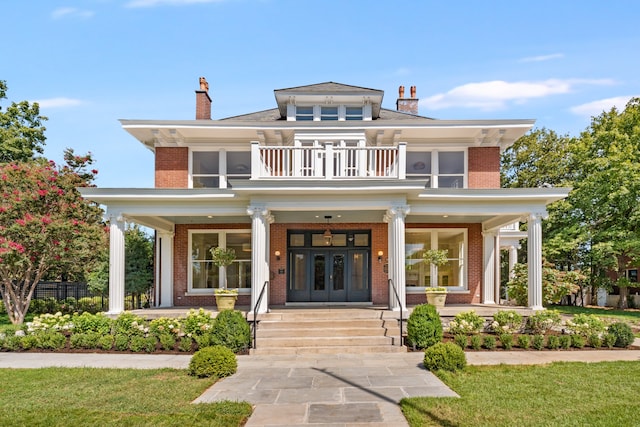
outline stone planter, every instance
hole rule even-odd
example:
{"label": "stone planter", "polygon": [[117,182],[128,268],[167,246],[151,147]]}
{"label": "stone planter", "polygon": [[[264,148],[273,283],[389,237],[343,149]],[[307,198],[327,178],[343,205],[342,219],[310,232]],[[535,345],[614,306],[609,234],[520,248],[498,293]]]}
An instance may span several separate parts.
{"label": "stone planter", "polygon": [[437,308],[443,308],[445,305],[446,298],[447,292],[445,291],[440,292],[438,291],[428,291],[430,292],[426,292],[427,302],[431,305],[435,306]]}
{"label": "stone planter", "polygon": [[236,299],[237,301],[237,294],[231,293],[226,294],[215,294],[216,303],[218,311],[229,310],[234,310]]}

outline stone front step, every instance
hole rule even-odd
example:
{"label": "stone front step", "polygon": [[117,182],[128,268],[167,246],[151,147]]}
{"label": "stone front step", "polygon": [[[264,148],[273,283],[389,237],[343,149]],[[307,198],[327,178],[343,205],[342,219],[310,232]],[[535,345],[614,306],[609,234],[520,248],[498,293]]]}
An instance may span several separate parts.
{"label": "stone front step", "polygon": [[389,353],[406,352],[408,348],[397,346],[386,345],[384,346],[353,346],[349,347],[331,346],[301,347],[260,347],[250,350],[250,355],[299,355],[322,354],[355,354],[378,353]]}
{"label": "stone front step", "polygon": [[335,309],[315,308],[313,309],[290,309],[274,311],[260,316],[257,331],[256,349],[251,349],[251,354],[321,354],[388,352],[406,351],[406,347],[399,346],[400,332],[396,313],[378,309]]}

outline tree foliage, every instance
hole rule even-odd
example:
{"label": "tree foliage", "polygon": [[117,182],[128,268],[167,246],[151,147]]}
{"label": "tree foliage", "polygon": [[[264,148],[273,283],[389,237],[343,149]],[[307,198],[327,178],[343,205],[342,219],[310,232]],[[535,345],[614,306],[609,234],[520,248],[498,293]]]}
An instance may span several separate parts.
{"label": "tree foliage", "polygon": [[7,163],[0,166],[0,280],[0,289],[9,318],[14,323],[22,323],[29,306],[36,284],[49,272],[89,268],[94,259],[94,255],[104,240],[104,226],[101,221],[102,212],[99,207],[82,199],[76,188],[90,185],[96,171],[85,170],[93,161],[90,155],[76,157],[71,150],[65,150],[66,165],[59,167],[53,161],[36,160],[20,163]]}
{"label": "tree foliage", "polygon": [[[27,161],[34,158],[34,154],[42,154],[44,145],[46,139],[44,133],[46,128],[42,124],[48,119],[40,114],[38,103],[31,103],[23,101],[18,103],[12,102],[10,106],[3,112],[0,106],[0,163],[17,162]],[[0,80],[0,101],[6,98],[7,85],[5,81]]]}

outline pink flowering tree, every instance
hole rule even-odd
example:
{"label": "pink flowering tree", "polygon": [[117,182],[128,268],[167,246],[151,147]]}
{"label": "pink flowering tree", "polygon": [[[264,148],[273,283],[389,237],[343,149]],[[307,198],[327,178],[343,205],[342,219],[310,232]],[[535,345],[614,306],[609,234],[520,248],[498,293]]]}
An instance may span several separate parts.
{"label": "pink flowering tree", "polygon": [[102,221],[102,210],[97,206],[82,199],[76,188],[90,185],[98,171],[88,169],[93,161],[90,155],[77,156],[69,148],[65,153],[66,166],[57,166],[54,162],[41,159],[27,162],[0,164],[0,290],[10,321],[15,324],[22,323],[27,312],[37,283],[46,275],[54,271],[91,267],[95,255],[106,240],[105,227]]}

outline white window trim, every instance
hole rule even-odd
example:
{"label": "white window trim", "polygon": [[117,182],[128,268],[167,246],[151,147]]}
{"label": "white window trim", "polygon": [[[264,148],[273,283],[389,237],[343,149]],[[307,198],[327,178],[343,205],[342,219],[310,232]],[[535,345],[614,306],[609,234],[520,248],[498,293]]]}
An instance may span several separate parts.
{"label": "white window trim", "polygon": [[[407,151],[407,157],[413,152],[431,152],[431,174],[425,174],[424,177],[429,177],[431,184],[431,188],[441,188],[439,185],[439,177],[456,176],[460,176],[460,174],[440,174],[439,169],[439,156],[440,152],[463,152],[463,173],[461,174],[463,178],[463,186],[459,188],[468,188],[468,148],[458,149],[448,149],[444,150],[440,149],[428,149]],[[449,188],[448,186],[443,188]]]}
{"label": "white window trim", "polygon": [[[192,284],[193,261],[191,257],[192,249],[192,238],[193,234],[218,234],[218,245],[222,247],[226,247],[226,238],[228,234],[245,233],[251,233],[251,229],[188,229],[188,236],[187,267],[187,291],[184,296],[210,295],[214,294],[216,289],[218,289],[225,285],[223,282],[224,278],[219,274],[219,279],[218,288],[204,289],[193,289]],[[251,294],[251,288],[244,288],[242,289],[238,289],[239,294]]]}
{"label": "white window trim", "polygon": [[[431,232],[431,247],[437,247],[438,237],[438,232],[454,231],[463,231],[463,242],[464,248],[462,252],[463,256],[463,264],[462,279],[463,283],[462,286],[447,286],[448,292],[455,293],[469,293],[468,284],[468,267],[469,261],[468,228],[459,227],[461,228],[410,228],[405,230],[405,234],[424,232]],[[423,286],[418,287],[412,286],[406,286],[406,292],[409,294],[419,294],[424,293],[427,287]],[[430,277],[437,277],[438,271],[436,266],[430,265]]]}
{"label": "white window trim", "polygon": [[347,121],[346,108],[357,108],[361,110],[361,120],[371,120],[371,108],[369,104],[362,105],[344,104],[329,104],[325,105],[321,104],[312,104],[314,105],[306,104],[296,105],[288,104],[287,111],[287,120],[292,121],[297,121],[298,112],[297,111],[298,107],[302,107],[306,108],[313,107],[313,116],[312,121],[322,121],[322,113],[321,111],[322,107],[338,107],[338,121]]}

